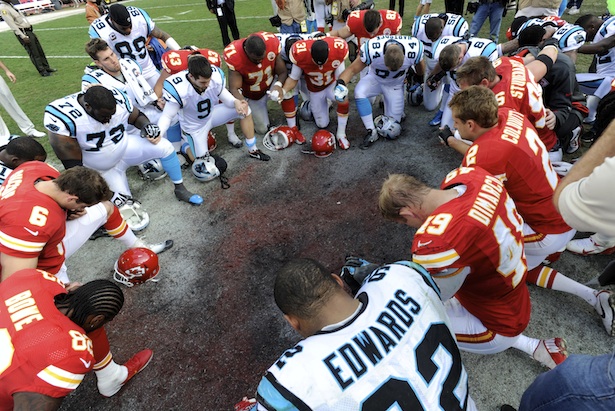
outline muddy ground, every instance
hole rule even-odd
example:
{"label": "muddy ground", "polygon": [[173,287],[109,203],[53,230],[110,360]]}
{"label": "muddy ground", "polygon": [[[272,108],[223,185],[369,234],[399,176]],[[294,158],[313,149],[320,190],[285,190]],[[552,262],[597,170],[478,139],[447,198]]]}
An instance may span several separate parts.
{"label": "muddy ground", "polygon": [[[139,180],[134,170],[130,174],[134,194],[149,211],[152,222],[143,233],[148,241],[175,240],[175,247],[160,256],[161,268],[160,281],[125,289],[125,310],[107,327],[116,361],[125,361],[136,351],[149,346],[155,353],[151,364],[116,396],[105,400],[97,392],[94,375],[89,375],[79,389],[65,400],[62,410],[229,410],[244,395],[252,396],[262,374],[284,350],[298,341],[300,337],[284,322],[272,299],[272,285],[276,270],[292,257],[313,257],[324,263],[333,273],[339,270],[347,254],[356,254],[375,262],[390,262],[410,258],[409,250],[414,230],[382,219],[376,206],[380,185],[389,173],[408,172],[436,186],[449,171],[459,165],[461,156],[440,144],[427,123],[432,115],[417,107],[408,107],[403,134],[397,141],[380,141],[366,151],[357,147],[365,132],[353,105],[347,131],[352,147],[323,159],[301,153],[301,147],[297,146],[272,154],[272,161],[265,163],[248,158],[245,152],[226,145],[225,130],[218,130],[219,145],[215,152],[228,160],[231,189],[222,190],[217,182],[200,183],[185,169],[186,185],[206,198],[202,207],[191,207],[174,199],[170,181],[146,182]],[[553,291],[532,288],[533,313],[527,335],[543,338],[566,336],[571,353],[605,353],[612,349],[613,339],[606,334],[595,311],[578,298]],[[521,394],[539,373],[546,371],[538,363],[512,349],[498,355],[486,356],[462,354],[470,377],[471,392],[480,410],[497,410],[502,403],[518,405]],[[114,262],[122,250],[109,237],[91,241],[68,262],[72,280],[86,281],[98,277],[111,278]],[[584,282],[595,276],[611,259],[605,256],[583,257],[565,254],[554,267]],[[302,129],[308,138],[316,131],[312,123],[302,123]],[[275,109],[273,123],[282,122],[282,114]],[[328,129],[335,131],[335,121]]]}

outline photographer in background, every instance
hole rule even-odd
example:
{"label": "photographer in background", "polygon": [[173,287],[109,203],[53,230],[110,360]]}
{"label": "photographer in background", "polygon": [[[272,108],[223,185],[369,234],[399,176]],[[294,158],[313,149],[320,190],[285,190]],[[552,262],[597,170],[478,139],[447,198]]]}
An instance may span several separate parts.
{"label": "photographer in background", "polygon": [[503,17],[505,13],[506,9],[507,0],[481,0],[479,1],[472,1],[468,3],[467,9],[467,13],[476,13],[470,25],[470,37],[477,37],[480,30],[487,18],[489,18],[490,30],[489,38],[497,43],[498,41],[500,29]]}

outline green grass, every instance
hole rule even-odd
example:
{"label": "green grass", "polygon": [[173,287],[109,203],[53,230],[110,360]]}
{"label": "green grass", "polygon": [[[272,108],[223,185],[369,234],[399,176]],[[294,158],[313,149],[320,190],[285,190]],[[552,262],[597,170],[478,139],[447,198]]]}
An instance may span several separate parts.
{"label": "green grass", "polygon": [[[25,52],[11,31],[0,33],[0,41],[3,46],[0,58],[17,77],[17,83],[9,86],[22,108],[40,130],[44,130],[42,124],[44,109],[49,102],[80,90],[80,81],[84,67],[91,61],[84,51],[84,46],[89,38],[87,32],[88,26],[84,13],[47,22],[35,24],[35,32],[41,42],[52,67],[59,70],[50,77],[41,77],[29,60]],[[204,0],[174,0],[173,2],[156,0],[135,0],[122,3],[142,8],[148,12],[158,27],[172,35],[180,45],[192,44],[201,47],[206,47],[221,52],[223,48],[219,28],[215,17],[206,9]],[[241,35],[246,36],[253,32],[263,30],[272,30],[268,20],[272,13],[270,0],[237,0],[236,5],[236,14]],[[418,1],[414,0],[406,3],[404,21],[403,34],[409,34]],[[605,4],[597,0],[586,0],[582,7],[582,13],[601,14],[605,12]],[[579,72],[587,71],[591,58],[581,55],[577,64]],[[13,121],[1,108],[0,112],[12,133],[20,132]],[[504,33],[512,21],[514,13],[510,11],[503,21],[500,39],[505,39]],[[432,12],[443,12],[443,2],[434,2]],[[377,8],[388,8],[388,0],[376,0]],[[479,35],[488,36],[488,22],[486,22]],[[574,21],[577,16],[565,16],[570,21]],[[466,15],[467,20],[471,20],[472,15]]]}

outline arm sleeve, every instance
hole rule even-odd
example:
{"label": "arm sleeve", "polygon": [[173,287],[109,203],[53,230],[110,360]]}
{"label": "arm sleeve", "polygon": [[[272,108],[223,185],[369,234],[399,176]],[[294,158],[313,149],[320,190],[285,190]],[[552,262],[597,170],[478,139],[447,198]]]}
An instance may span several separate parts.
{"label": "arm sleeve", "polygon": [[580,231],[595,232],[615,237],[615,193],[612,187],[612,181],[615,174],[615,157],[606,158],[604,163],[595,168],[589,176],[568,185],[561,192],[558,205],[562,216],[567,224]]}
{"label": "arm sleeve", "polygon": [[173,119],[179,111],[180,107],[178,103],[172,100],[167,100],[164,109],[160,118],[158,122],[158,125],[160,129],[160,135],[164,137],[169,128],[172,123]]}
{"label": "arm sleeve", "polygon": [[228,107],[233,108],[235,107],[235,102],[236,98],[225,88],[223,88],[222,91],[219,96],[220,100],[222,101],[224,105]]}

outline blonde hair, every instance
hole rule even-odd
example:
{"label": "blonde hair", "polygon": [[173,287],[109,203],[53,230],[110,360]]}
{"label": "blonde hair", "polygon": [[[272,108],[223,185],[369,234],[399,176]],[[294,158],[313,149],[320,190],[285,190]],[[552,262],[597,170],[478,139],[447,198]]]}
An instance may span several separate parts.
{"label": "blonde hair", "polygon": [[381,189],[379,197],[379,208],[382,216],[386,219],[396,221],[401,221],[400,212],[403,207],[420,207],[426,194],[431,190],[426,184],[412,176],[404,174],[391,174],[384,182]]}
{"label": "blonde hair", "polygon": [[453,116],[458,118],[463,121],[473,120],[478,125],[483,128],[490,128],[497,124],[498,120],[498,104],[495,95],[491,89],[474,85],[454,95],[449,103],[449,106],[453,112]]}

